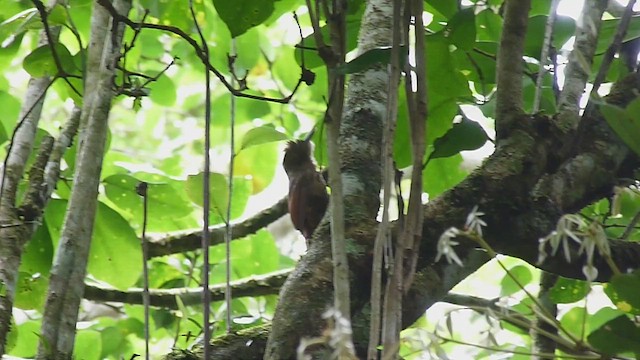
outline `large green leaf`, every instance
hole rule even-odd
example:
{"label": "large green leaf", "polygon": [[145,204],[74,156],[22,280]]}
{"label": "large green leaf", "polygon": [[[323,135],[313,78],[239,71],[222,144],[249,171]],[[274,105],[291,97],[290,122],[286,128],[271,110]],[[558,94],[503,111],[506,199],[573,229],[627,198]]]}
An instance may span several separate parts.
{"label": "large green leaf", "polygon": [[627,352],[633,352],[640,355],[640,329],[627,316],[623,315],[616,318],[608,322],[590,334],[587,338],[590,344],[606,354],[612,355]]}
{"label": "large green leaf", "polygon": [[[539,59],[541,54],[543,41],[541,41],[541,37],[545,32],[547,17],[548,16],[542,15],[530,17],[525,42],[525,55],[538,59]],[[554,24],[552,41],[552,45],[557,49],[561,48],[574,34],[576,26],[575,21],[573,18],[566,16],[557,16]]]}
{"label": "large green leaf", "polygon": [[46,297],[48,285],[48,278],[40,274],[32,274],[21,272],[19,274],[17,291],[14,304],[15,307],[25,310],[39,310],[43,307]]}
{"label": "large green leaf", "polygon": [[423,182],[423,190],[429,194],[429,198],[433,199],[440,194],[456,185],[466,177],[468,171],[462,170],[462,158],[460,154],[447,158],[441,158],[435,159],[429,162],[424,171]]}
{"label": "large green leaf", "polygon": [[[209,184],[210,194],[211,224],[223,222],[226,217],[229,192],[228,178],[221,173],[210,173],[210,179]],[[252,191],[251,186],[251,181],[245,178],[235,177],[233,180],[233,197],[231,203],[231,220],[235,219],[243,214],[249,197]],[[188,196],[195,204],[202,207],[204,204],[203,195],[204,173],[201,172],[195,175],[189,175],[185,185]]]}
{"label": "large green leaf", "polygon": [[49,274],[53,258],[53,247],[52,240],[47,227],[46,224],[42,224],[38,228],[26,246],[22,256],[22,260],[20,266],[20,271],[30,274],[34,274],[39,273],[45,276]]}
{"label": "large green leaf", "polygon": [[465,8],[457,12],[448,23],[445,31],[445,35],[453,45],[462,49],[467,50],[473,49],[476,39],[476,34],[475,15],[473,6],[468,8]]}
{"label": "large green leaf", "polygon": [[243,135],[242,140],[241,139],[240,151],[253,146],[276,141],[286,140],[288,137],[287,135],[279,131],[271,124],[265,125],[253,128]]}
{"label": "large green leaf", "polygon": [[[273,238],[269,232],[265,230],[260,230],[255,234],[231,243],[232,265],[232,271],[235,278],[241,278],[275,271],[279,269],[280,255]],[[210,256],[211,262],[215,265],[211,275],[211,279],[213,283],[222,283],[225,279],[225,249],[224,245],[219,245],[211,248]]]}
{"label": "large green leaf", "polygon": [[427,5],[428,4],[443,15],[448,17],[454,15],[457,10],[458,10],[457,3],[453,1],[447,0],[426,0]]}
{"label": "large green leaf", "polygon": [[511,295],[523,289],[521,286],[526,286],[532,281],[533,277],[530,269],[523,265],[518,265],[513,267],[508,270],[509,274],[505,274],[501,282],[501,296],[506,296]]}
{"label": "large green leaf", "polygon": [[502,17],[495,12],[491,9],[485,9],[476,15],[476,26],[477,40],[481,41],[498,42],[502,31],[502,24],[503,22]]}
{"label": "large green leaf", "polygon": [[2,126],[1,135],[2,137],[0,139],[3,143],[9,139],[9,136],[6,129],[13,129],[17,121],[19,115],[20,109],[20,102],[17,98],[7,91],[0,90],[0,108],[3,109],[0,118],[0,123]]}
{"label": "large green leaf", "polygon": [[[427,85],[429,97],[426,140],[428,145],[432,145],[435,139],[442,136],[452,127],[454,117],[459,111],[458,103],[467,101],[472,97],[468,81],[458,66],[458,62],[451,52],[448,40],[441,34],[434,34],[426,37],[426,59]],[[408,122],[408,111],[406,105],[406,96],[402,89],[399,94],[398,105],[397,125],[394,143],[394,158],[398,167],[403,168],[411,164],[411,156],[410,134]],[[436,179],[436,183],[442,182]]]}
{"label": "large green leaf", "polygon": [[42,28],[42,24],[40,20],[39,14],[36,8],[29,8],[14,15],[5,20],[0,23],[0,43],[4,42],[9,37],[21,35],[28,30],[33,29],[38,29]]}
{"label": "large green leaf", "polygon": [[638,141],[640,134],[640,119],[637,115],[640,108],[640,100],[638,98],[628,105],[626,110],[617,106],[605,103],[600,103],[600,110],[607,122],[616,133],[625,143],[632,150],[637,154],[640,155],[640,141]]}
{"label": "large green leaf", "polygon": [[557,304],[564,304],[576,302],[584,298],[590,292],[590,285],[585,281],[560,277],[556,282],[554,286],[550,289],[549,296],[552,301]]}
{"label": "large green leaf", "polygon": [[73,350],[74,359],[95,360],[99,360],[102,349],[102,339],[99,331],[88,329],[81,329],[83,330],[78,330],[75,338],[75,342]]}
{"label": "large green leaf", "polygon": [[[618,30],[620,19],[618,18],[611,19],[607,19],[603,21],[599,34],[596,52],[598,54],[604,53],[611,43],[611,40]],[[640,37],[640,16],[632,16],[627,30],[623,39],[624,42]]]}
{"label": "large green leaf", "polygon": [[[148,210],[147,217],[149,231],[166,231],[172,229],[166,225],[175,224],[174,230],[180,229],[179,224],[173,221],[193,213],[194,209],[183,191],[184,182],[173,180],[170,184],[168,179],[153,182],[149,181],[147,191]],[[140,182],[137,178],[124,174],[116,174],[107,177],[103,181],[107,197],[120,209],[131,216],[132,220],[137,224],[141,224],[143,220],[143,198],[136,192],[136,188]]]}
{"label": "large green leaf", "polygon": [[124,348],[126,345],[126,330],[118,326],[109,326],[100,330],[101,341],[102,347],[101,358],[109,358],[109,356],[113,354],[117,354],[126,353]]}
{"label": "large green leaf", "polygon": [[488,136],[480,124],[463,116],[459,123],[454,123],[453,127],[442,136],[436,139],[433,144],[434,149],[428,157],[427,162],[432,159],[451,156],[466,150],[474,150],[479,148],[486,143]]}
{"label": "large green leaf", "polygon": [[53,47],[61,65],[62,69],[58,69],[52,53],[51,46],[47,45],[44,45],[37,48],[24,58],[23,65],[24,69],[33,77],[54,76],[60,73],[61,70],[69,74],[79,73],[79,70],[76,66],[73,57],[65,46],[60,43],[56,43]]}
{"label": "large green leaf", "polygon": [[15,343],[15,347],[8,353],[11,355],[26,358],[33,358],[36,354],[38,348],[38,344],[41,325],[41,320],[29,320],[15,327],[17,330],[17,339]]}
{"label": "large green leaf", "polygon": [[225,23],[229,29],[232,37],[236,37],[246,32],[247,30],[260,24],[267,20],[274,10],[274,0],[237,0],[233,1],[223,0],[213,0],[213,3],[219,16]]}
{"label": "large green leaf", "polygon": [[614,275],[609,283],[605,285],[605,292],[617,308],[625,312],[636,315],[640,315],[640,272],[638,271],[628,274]]}
{"label": "large green leaf", "polygon": [[158,79],[149,84],[150,92],[149,98],[155,103],[160,105],[169,107],[174,105],[176,101],[177,95],[176,85],[172,81],[167,75],[163,74],[158,77]]}
{"label": "large green leaf", "polygon": [[[135,284],[139,277],[142,270],[142,259],[140,241],[129,224],[120,214],[100,201],[97,207],[96,218],[93,231],[93,235],[88,262],[88,273],[98,279],[106,282],[118,289],[124,290]],[[67,204],[65,200],[52,199],[45,210],[46,221],[49,231],[57,246],[62,230],[63,222]]]}

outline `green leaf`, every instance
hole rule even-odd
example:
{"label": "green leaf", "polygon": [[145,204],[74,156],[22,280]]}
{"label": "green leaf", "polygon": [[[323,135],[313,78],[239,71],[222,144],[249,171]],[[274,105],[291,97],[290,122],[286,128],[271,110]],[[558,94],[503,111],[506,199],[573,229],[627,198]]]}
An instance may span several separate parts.
{"label": "green leaf", "polygon": [[44,276],[40,274],[32,274],[21,272],[20,271],[18,279],[18,286],[14,306],[21,309],[28,310],[41,310],[45,302],[48,285],[48,279]]}
{"label": "green leaf", "polygon": [[266,188],[273,180],[276,170],[279,165],[277,161],[279,155],[277,144],[273,143],[266,143],[248,148],[242,151],[236,156],[234,164],[234,174],[238,176],[245,176],[250,179],[252,188],[252,194],[257,194]]}
{"label": "green leaf", "polygon": [[102,349],[100,356],[101,359],[108,358],[113,354],[119,354],[124,352],[123,349],[126,345],[126,341],[125,336],[127,335],[124,330],[119,327],[115,326],[110,326],[100,330],[100,335],[101,339]]}
{"label": "green leaf", "polygon": [[428,164],[424,171],[423,182],[423,190],[429,194],[429,198],[432,199],[456,185],[466,177],[467,171],[463,170],[461,166],[463,161],[461,155],[455,155],[451,157],[435,159]]}
{"label": "green leaf", "polygon": [[249,147],[266,143],[284,140],[288,139],[287,135],[275,129],[274,125],[269,124],[254,128],[253,128],[244,134],[241,142],[240,151]]}
{"label": "green leaf", "polygon": [[511,295],[523,289],[519,286],[526,286],[532,281],[533,277],[531,272],[529,268],[523,265],[518,265],[509,269],[509,274],[505,274],[501,281],[501,296]]}
{"label": "green leaf", "polygon": [[636,271],[630,274],[614,275],[609,283],[605,284],[605,292],[617,308],[627,313],[635,315],[640,315],[640,271]]}
{"label": "green leaf", "polygon": [[[280,257],[277,247],[270,233],[263,229],[254,234],[243,239],[233,241],[231,245],[232,263],[232,273],[236,279],[272,272],[279,269]],[[210,258],[212,263],[215,264],[211,274],[211,283],[224,283],[226,276],[225,265],[225,256],[226,254],[224,245],[218,245],[211,248]]]}
{"label": "green leaf", "polygon": [[6,91],[0,91],[0,108],[4,110],[2,110],[2,117],[0,117],[0,123],[2,126],[2,134],[1,143],[10,139],[6,130],[13,129],[17,122],[19,116],[20,110],[20,102],[15,96],[10,93]]}
{"label": "green leaf", "polygon": [[[388,47],[380,47],[369,50],[361,54],[352,60],[338,67],[336,70],[339,74],[351,74],[366,70],[377,64],[389,64],[391,59],[392,48],[387,46]],[[406,47],[402,46],[399,50],[399,56],[402,58],[406,53]]]}
{"label": "green leaf", "polygon": [[496,13],[491,9],[485,9],[476,15],[476,26],[477,40],[479,41],[498,42],[502,31],[503,22],[502,17]]}
{"label": "green leaf", "polygon": [[[229,190],[227,177],[219,173],[210,173],[210,179],[209,184],[210,194],[211,224],[223,222],[226,217]],[[242,215],[245,209],[248,198],[251,193],[251,183],[248,179],[236,177],[233,180],[233,197],[231,203],[231,218],[232,220]],[[203,195],[204,173],[201,172],[195,175],[189,175],[185,185],[188,196],[197,205],[202,207],[204,204]]]}
{"label": "green leaf", "polygon": [[89,329],[85,329],[81,330],[78,330],[75,338],[75,342],[73,350],[73,358],[87,360],[99,360],[102,349],[102,340],[100,332]]}
{"label": "green leaf", "polygon": [[473,49],[476,39],[476,34],[475,15],[473,6],[458,11],[448,23],[445,32],[446,36],[452,44],[459,48],[469,51]]}
{"label": "green leaf", "polygon": [[51,237],[46,224],[42,224],[38,228],[30,240],[26,245],[20,266],[20,271],[30,274],[34,274],[39,273],[45,276],[49,274],[52,263],[54,251]]}
{"label": "green leaf", "polygon": [[600,110],[607,122],[618,136],[619,136],[628,147],[638,155],[640,155],[640,141],[638,141],[640,134],[640,120],[637,116],[637,113],[633,113],[640,104],[640,100],[636,99],[632,103],[628,105],[628,109],[626,110],[617,106],[605,103],[600,103]]}
{"label": "green leaf", "polygon": [[444,0],[427,0],[426,3],[430,5],[444,16],[449,17],[456,13],[457,9],[458,10],[456,1]]}
{"label": "green leaf", "polygon": [[[37,48],[24,58],[23,65],[24,69],[33,77],[55,76],[59,73],[59,69],[57,67],[49,45],[44,45]],[[62,68],[61,70],[67,73],[71,73],[78,72],[73,59],[68,49],[62,43],[55,43],[54,46],[57,56],[60,61]]]}
{"label": "green leaf", "polygon": [[[147,215],[148,227],[150,231],[154,231],[158,229],[166,228],[167,222],[171,223],[175,220],[186,216],[193,213],[194,209],[186,196],[186,193],[180,191],[184,185],[184,182],[172,180],[172,184],[161,180],[156,182],[148,181],[147,197],[148,211]],[[143,220],[143,198],[137,194],[136,188],[140,182],[140,180],[132,176],[124,174],[116,174],[108,177],[103,180],[107,197],[120,209],[129,214],[137,224],[141,224]]]}
{"label": "green leaf", "polygon": [[33,358],[36,354],[38,347],[39,336],[41,324],[39,320],[29,320],[17,326],[13,326],[12,328],[17,330],[17,339],[15,343],[15,347],[8,353],[11,355],[24,358]]}
{"label": "green leaf", "polygon": [[566,304],[576,302],[584,298],[589,293],[590,289],[589,284],[585,281],[560,277],[549,291],[549,296],[552,301],[557,304]]}
{"label": "green leaf", "polygon": [[607,354],[612,355],[631,351],[636,353],[640,353],[640,329],[627,316],[623,315],[616,318],[608,322],[590,334],[587,339],[589,343],[599,350]]}
{"label": "green leaf", "polygon": [[427,159],[427,163],[432,159],[452,156],[462,151],[478,149],[486,143],[488,136],[480,124],[467,118],[464,114],[460,123],[454,123],[453,127],[442,136],[435,140],[433,145],[434,149]]}
{"label": "green leaf", "polygon": [[40,20],[39,14],[36,8],[29,8],[16,14],[0,23],[0,43],[3,43],[8,37],[18,37],[28,30],[33,29],[38,29],[42,28],[42,24]]}
{"label": "green leaf", "polygon": [[[118,213],[100,201],[97,207],[96,218],[93,231],[93,235],[88,262],[88,273],[98,279],[106,282],[118,289],[124,290],[135,284],[139,277],[142,269],[142,259],[140,242],[134,231],[126,220]],[[61,233],[67,205],[65,200],[52,199],[45,210],[45,220],[52,238],[57,243]]]}
{"label": "green leaf", "polygon": [[177,95],[177,91],[174,82],[165,74],[161,74],[157,80],[149,84],[150,91],[149,98],[155,103],[160,105],[169,107],[174,105],[176,101]]}
{"label": "green leaf", "polygon": [[223,0],[212,0],[218,14],[228,27],[232,37],[236,37],[246,32],[247,30],[260,24],[267,20],[274,10],[274,0],[237,0],[233,1]]}
{"label": "green leaf", "polygon": [[[542,51],[542,43],[541,38],[545,32],[547,18],[546,14],[530,17],[525,42],[525,54],[536,59],[539,59]],[[554,24],[552,41],[552,45],[557,49],[561,48],[574,34],[576,26],[575,21],[573,18],[566,16],[557,16]]]}
{"label": "green leaf", "polygon": [[[93,276],[110,284],[118,289],[124,290],[134,285],[140,276],[142,268],[142,258],[140,241],[127,221],[118,213],[100,201],[97,208],[96,220],[93,232],[93,238],[88,266],[88,270]],[[115,273],[113,269],[119,269]]]}
{"label": "green leaf", "polygon": [[67,21],[66,11],[65,11],[64,7],[60,4],[56,4],[49,12],[47,18],[48,21],[50,26],[53,25],[66,25]]}
{"label": "green leaf", "polygon": [[171,265],[164,262],[158,261],[151,261],[149,268],[149,278],[150,284],[148,285],[152,288],[165,288],[166,283],[173,282],[177,279],[184,280],[185,275],[175,267]]}
{"label": "green leaf", "polygon": [[576,338],[580,338],[583,336],[583,332],[586,332],[585,324],[587,324],[589,317],[584,308],[576,306],[571,308],[561,317],[560,322],[562,328],[568,332]]}

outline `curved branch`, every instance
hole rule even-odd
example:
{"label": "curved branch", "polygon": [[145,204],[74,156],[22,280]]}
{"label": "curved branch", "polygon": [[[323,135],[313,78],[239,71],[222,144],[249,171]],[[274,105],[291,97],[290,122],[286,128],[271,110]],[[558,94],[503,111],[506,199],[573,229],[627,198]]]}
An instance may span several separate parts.
{"label": "curved branch", "polygon": [[288,96],[281,98],[276,98],[261,96],[245,93],[240,90],[234,88],[232,84],[224,77],[224,75],[211,64],[205,51],[200,47],[196,41],[182,30],[174,26],[149,23],[141,23],[132,21],[127,17],[118,13],[118,12],[108,0],[97,0],[98,3],[108,11],[116,22],[121,22],[135,30],[143,29],[143,28],[160,30],[166,32],[173,33],[189,43],[194,50],[196,54],[206,66],[208,70],[212,72],[227,89],[233,95],[239,97],[285,104],[291,100],[304,80],[304,74],[306,69],[301,69],[301,74],[294,88]]}
{"label": "curved branch", "polygon": [[[155,240],[151,240],[149,244],[149,257],[157,257],[178,253],[197,250],[201,247],[202,230],[174,234]],[[288,213],[287,200],[285,197],[269,208],[262,211],[251,218],[238,223],[232,224],[233,239],[239,239],[255,233],[259,230],[264,228],[284,215]],[[224,225],[217,225],[209,228],[211,237],[210,242],[211,246],[225,243],[224,242],[226,230]]]}
{"label": "curved branch", "polygon": [[[273,295],[277,295],[281,287],[292,270],[287,269],[275,272],[242,279],[231,282],[233,298]],[[149,293],[151,306],[173,309],[178,309],[177,298],[181,299],[183,304],[188,306],[201,304],[202,300],[202,288],[175,288],[173,289],[152,289]],[[84,299],[100,302],[113,302],[143,305],[143,289],[136,288],[125,291],[109,288],[107,288],[86,284],[85,289]],[[212,301],[221,301],[225,299],[225,284],[214,285],[209,287]]]}

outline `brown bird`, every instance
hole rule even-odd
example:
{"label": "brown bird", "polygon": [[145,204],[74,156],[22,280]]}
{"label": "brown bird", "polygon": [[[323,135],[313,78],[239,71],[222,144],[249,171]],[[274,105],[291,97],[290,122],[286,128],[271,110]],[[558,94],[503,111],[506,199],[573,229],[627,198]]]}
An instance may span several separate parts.
{"label": "brown bird", "polygon": [[285,150],[283,165],[289,179],[288,208],[294,227],[301,232],[307,241],[307,247],[313,232],[320,222],[326,210],[329,200],[325,182],[321,174],[317,171],[316,166],[311,156],[311,143],[307,140],[299,140],[295,141],[289,141]]}

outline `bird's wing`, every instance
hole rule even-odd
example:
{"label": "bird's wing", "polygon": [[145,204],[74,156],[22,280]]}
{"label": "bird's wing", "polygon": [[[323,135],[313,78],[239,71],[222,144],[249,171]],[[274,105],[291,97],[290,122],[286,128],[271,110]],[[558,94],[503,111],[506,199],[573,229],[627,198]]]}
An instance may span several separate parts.
{"label": "bird's wing", "polygon": [[303,233],[303,235],[307,236],[304,232],[303,228],[305,223],[306,217],[307,203],[307,199],[302,189],[304,188],[303,184],[307,180],[302,177],[290,183],[290,187],[288,203],[289,210],[291,218],[295,228]]}

